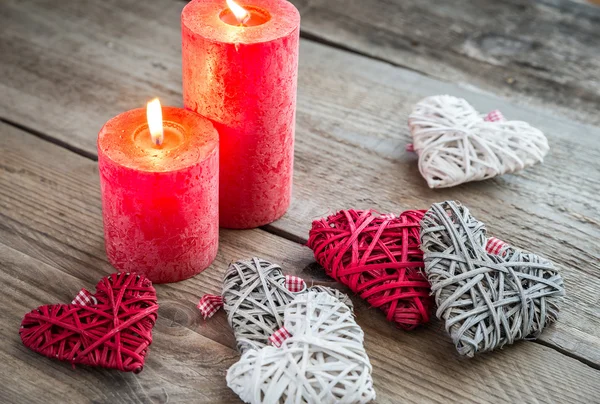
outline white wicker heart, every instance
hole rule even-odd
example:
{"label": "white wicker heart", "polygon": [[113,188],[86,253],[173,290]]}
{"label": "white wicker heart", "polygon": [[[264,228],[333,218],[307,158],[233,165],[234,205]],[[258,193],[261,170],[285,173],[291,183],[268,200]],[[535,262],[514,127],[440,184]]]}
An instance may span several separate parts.
{"label": "white wicker heart", "polygon": [[417,103],[409,118],[409,126],[412,134],[414,151],[419,155],[419,170],[431,188],[451,187],[466,182],[483,180],[507,173],[518,171],[542,161],[549,149],[547,139],[541,131],[522,121],[507,121],[503,120],[495,122],[486,121],[466,100],[448,95],[439,95],[426,98]]}
{"label": "white wicker heart", "polygon": [[328,293],[312,291],[298,296],[284,309],[284,326],[292,336],[285,340],[279,348],[269,346],[259,349],[250,349],[243,354],[240,360],[229,369],[227,375],[227,385],[247,403],[312,403],[317,404],[340,403],[367,403],[375,398],[371,375],[372,368],[363,345],[363,331],[356,323],[349,307]]}

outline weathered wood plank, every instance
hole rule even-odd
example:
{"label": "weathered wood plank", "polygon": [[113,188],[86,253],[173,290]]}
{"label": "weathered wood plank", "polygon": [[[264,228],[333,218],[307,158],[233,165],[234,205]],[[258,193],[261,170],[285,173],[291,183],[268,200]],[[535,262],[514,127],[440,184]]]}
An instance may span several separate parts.
{"label": "weathered wood plank", "polygon": [[[29,351],[20,343],[18,332],[20,321],[25,313],[42,304],[69,302],[82,286],[92,290],[99,277],[115,271],[104,257],[98,173],[96,163],[0,122],[0,157],[0,282],[4,286],[0,297],[2,329],[0,347],[0,402],[205,402],[239,402],[226,386],[224,376],[227,369],[238,357],[233,336],[222,312],[209,322],[203,321],[194,305],[203,293],[219,293],[223,274],[229,262],[256,254],[275,261],[281,257],[277,252],[291,245],[301,251],[296,244],[259,230],[222,233],[220,253],[212,268],[187,282],[157,286],[160,308],[158,322],[154,330],[154,340],[144,371],[138,376],[82,367],[75,372],[67,365],[46,359]],[[305,256],[287,258],[296,272],[303,266],[295,260],[310,258]]]}
{"label": "weathered wood plank", "polygon": [[[228,402],[234,397],[225,387],[224,375],[227,368],[237,357],[232,336],[222,312],[205,324],[194,307],[198,296],[206,292],[217,292],[228,261],[256,254],[282,264],[288,272],[311,279],[313,259],[310,250],[298,244],[259,230],[243,231],[222,231],[220,254],[213,266],[193,279],[170,285],[156,285],[161,306],[153,344],[145,370],[137,376],[84,368],[72,371],[69,366],[46,359],[30,352],[21,345],[17,332],[22,315],[37,305],[69,300],[82,286],[91,287],[101,275],[113,271],[102,256],[99,188],[96,163],[4,124],[0,124],[2,165],[0,169],[0,281],[4,286],[0,299],[2,327],[0,345],[0,402],[84,401],[105,402]],[[355,297],[357,320],[366,333],[366,347],[374,367],[374,378],[380,402],[445,402],[449,400],[467,402],[515,402],[550,401],[575,402],[600,395],[600,372],[552,349],[530,342],[523,342],[497,353],[466,361],[458,357],[438,322],[412,333],[401,332],[385,320],[382,313],[370,309]],[[18,382],[33,379],[40,382],[31,384]],[[14,372],[20,376],[15,383]]]}
{"label": "weathered wood plank", "polygon": [[[600,250],[597,243],[600,238],[600,197],[596,191],[600,182],[600,169],[595,162],[600,156],[600,131],[595,127],[568,123],[560,118],[513,106],[485,95],[477,95],[453,85],[436,83],[419,75],[344,53],[336,53],[324,47],[305,46],[303,57],[312,61],[310,71],[303,77],[309,84],[300,87],[294,201],[289,213],[272,226],[303,241],[307,236],[311,220],[335,209],[346,207],[374,207],[381,211],[397,212],[409,208],[425,208],[435,201],[457,199],[468,205],[476,216],[487,223],[492,234],[551,258],[564,270],[568,296],[560,324],[542,336],[543,340],[600,366],[600,314],[596,291],[600,286],[598,275]],[[489,181],[467,184],[449,189],[429,190],[418,173],[415,156],[403,150],[410,137],[405,123],[412,107],[421,97],[436,93],[447,93],[465,97],[484,111],[499,108],[510,118],[527,120],[547,133],[552,149],[544,164],[515,175],[508,175]],[[335,74],[323,75],[324,71],[343,71],[343,75]],[[590,316],[581,322],[582,312]]]}
{"label": "weathered wood plank", "polygon": [[[544,335],[542,340],[599,368],[600,364],[600,311],[598,307],[600,218],[598,188],[600,181],[600,129],[577,123],[546,111],[515,106],[489,94],[484,94],[303,40],[301,50],[294,202],[288,214],[269,228],[296,240],[306,240],[311,220],[337,209],[349,207],[372,207],[385,211],[428,207],[432,202],[448,199],[462,199],[495,235],[548,256],[564,268],[568,295],[561,321]],[[106,119],[121,111],[138,106],[158,92],[170,104],[180,104],[179,3],[167,0],[156,2],[116,1],[96,2],[20,2],[9,0],[0,4],[2,18],[0,44],[4,58],[0,66],[0,91],[8,96],[0,98],[0,116],[34,128],[93,155],[96,133]],[[418,173],[415,156],[403,151],[410,138],[405,124],[412,105],[425,95],[448,93],[465,97],[483,111],[500,107],[509,118],[527,120],[547,132],[552,149],[544,164],[519,174],[445,190],[429,191]],[[88,237],[75,258],[83,265],[91,261],[104,266],[101,234],[94,238]],[[52,257],[58,266],[68,264],[73,257],[63,257],[57,252]],[[71,231],[78,236],[86,234],[87,222],[81,229],[74,225]],[[91,217],[99,213],[86,205]],[[46,245],[40,254],[50,255]],[[53,225],[43,228],[49,235]],[[32,239],[31,248],[39,248]],[[65,220],[57,216],[55,222]]]}
{"label": "weathered wood plank", "polygon": [[[107,119],[133,107],[143,106],[150,99],[158,95],[164,105],[181,105],[181,55],[179,14],[185,4],[167,1],[151,2],[129,0],[119,1],[64,1],[57,2],[41,0],[22,2],[10,0],[0,2],[0,52],[3,56],[0,65],[0,117],[24,124],[55,137],[87,152],[96,153],[96,134]],[[41,115],[45,118],[36,122],[30,118]],[[123,82],[133,83],[124,87]]]}
{"label": "weathered wood plank", "polygon": [[[83,282],[66,271],[57,269],[0,243],[0,281],[3,285],[3,293],[0,299],[3,309],[0,315],[3,326],[1,331],[0,356],[2,363],[0,367],[0,401],[7,403],[67,402],[72,403],[95,402],[170,402],[192,401],[205,403],[235,401],[235,395],[227,388],[223,379],[223,369],[238,360],[236,351],[201,335],[194,330],[202,327],[195,312],[193,301],[179,299],[173,302],[158,291],[161,305],[159,319],[154,330],[154,340],[143,372],[138,376],[119,372],[81,367],[74,370],[68,365],[44,358],[30,351],[21,344],[18,334],[19,325],[23,315],[30,310],[42,304],[69,302],[82,286],[93,279],[94,268],[88,268],[89,274]],[[193,312],[194,324],[183,322],[181,316],[172,317],[175,308],[179,312]]]}
{"label": "weathered wood plank", "polygon": [[305,36],[313,38],[415,70],[439,79],[456,82],[494,92],[524,105],[530,104],[557,109],[563,114],[591,123],[600,123],[597,111],[600,106],[600,81],[598,75],[600,68],[600,8],[592,5],[576,4],[570,0],[506,1],[484,0],[466,0],[447,2],[432,0],[379,0],[366,2],[359,0],[292,0],[302,14],[302,31]]}

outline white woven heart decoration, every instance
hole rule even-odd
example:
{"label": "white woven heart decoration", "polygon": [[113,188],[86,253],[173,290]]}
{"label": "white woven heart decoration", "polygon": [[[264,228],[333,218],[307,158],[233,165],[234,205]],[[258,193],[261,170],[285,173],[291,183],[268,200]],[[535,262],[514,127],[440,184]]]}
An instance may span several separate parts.
{"label": "white woven heart decoration", "polygon": [[518,171],[542,161],[549,149],[547,139],[541,131],[522,121],[512,121],[488,119],[476,111],[466,100],[448,95],[439,95],[425,98],[416,105],[409,117],[409,125],[414,142],[413,149],[419,156],[419,170],[431,188],[441,188],[454,186],[466,182],[483,180],[507,173]]}
{"label": "white woven heart decoration", "polygon": [[316,404],[339,403],[366,403],[376,398],[371,376],[372,367],[363,345],[364,333],[356,323],[350,308],[328,293],[311,291],[296,297],[286,308],[284,314],[284,326],[292,336],[284,341],[279,349],[269,345],[258,350],[252,349],[245,352],[239,361],[229,368],[227,375],[228,386],[245,402],[254,404],[273,403],[312,403]]}

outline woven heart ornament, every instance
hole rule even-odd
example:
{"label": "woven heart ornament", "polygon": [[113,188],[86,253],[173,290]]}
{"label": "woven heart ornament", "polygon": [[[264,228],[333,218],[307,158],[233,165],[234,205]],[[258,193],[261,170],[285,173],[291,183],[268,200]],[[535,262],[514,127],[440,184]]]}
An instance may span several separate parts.
{"label": "woven heart ornament", "polygon": [[371,210],[346,210],[313,222],[307,245],[314,251],[315,258],[329,276],[346,285],[372,306],[381,309],[386,315],[387,319],[408,330],[428,321],[434,302],[430,296],[430,286],[422,270],[424,266],[420,248],[419,223],[425,211],[406,211],[399,215],[381,215]]}
{"label": "woven heart ornament", "polygon": [[519,171],[542,161],[549,149],[547,139],[541,131],[522,121],[506,121],[497,110],[485,116],[477,112],[466,100],[448,95],[439,95],[426,98],[417,103],[409,117],[409,125],[413,140],[413,149],[419,156],[419,170],[431,188],[451,187],[466,182],[483,180],[507,173]]}
{"label": "woven heart ornament", "polygon": [[239,361],[230,367],[227,373],[227,385],[246,402],[254,404],[273,403],[308,403],[312,404],[355,403],[366,403],[376,398],[371,376],[372,367],[363,345],[364,334],[355,321],[351,309],[329,293],[309,291],[298,296],[286,306],[283,315],[285,328],[291,336],[284,341],[280,347],[269,346],[259,349],[251,349],[244,353]]}
{"label": "woven heart ornament", "polygon": [[230,265],[224,277],[222,296],[204,295],[200,301],[198,306],[205,319],[211,317],[220,307],[224,307],[227,314],[229,324],[233,328],[238,348],[242,352],[252,349],[259,349],[273,342],[271,337],[275,331],[283,327],[283,315],[286,305],[294,300],[296,296],[306,293],[310,290],[327,292],[349,305],[352,306],[350,299],[344,294],[334,289],[321,286],[315,286],[308,288],[304,280],[296,276],[284,275],[280,266],[259,258],[255,257],[250,259],[238,261]]}
{"label": "woven heart ornament", "polygon": [[480,352],[492,351],[521,339],[536,339],[546,327],[558,319],[559,306],[565,293],[562,278],[551,262],[537,255],[516,248],[493,238],[487,239],[485,225],[471,216],[467,208],[454,202],[444,202],[433,205],[423,218],[421,236],[426,271],[438,307],[436,316],[445,321],[445,327],[460,354],[471,357]]}
{"label": "woven heart ornament", "polygon": [[138,373],[142,371],[147,353],[152,340],[152,330],[156,322],[158,307],[155,289],[147,278],[135,274],[119,273],[101,279],[96,288],[96,293],[92,294],[84,289],[77,295],[71,304],[59,304],[42,306],[25,315],[19,332],[24,345],[36,352],[47,357],[69,362],[74,366],[78,364],[108,368]]}

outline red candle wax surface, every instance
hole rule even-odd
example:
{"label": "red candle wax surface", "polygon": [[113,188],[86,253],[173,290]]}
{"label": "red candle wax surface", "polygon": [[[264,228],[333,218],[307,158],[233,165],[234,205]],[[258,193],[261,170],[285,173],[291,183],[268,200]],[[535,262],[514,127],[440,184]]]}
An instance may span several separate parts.
{"label": "red candle wax surface", "polygon": [[194,276],[209,266],[216,256],[218,245],[218,134],[210,121],[190,111],[172,107],[163,107],[164,141],[159,147],[153,142],[148,127],[145,108],[126,112],[108,121],[98,135],[98,152],[101,183],[105,241],[108,258],[114,267],[122,271],[142,273],[155,283],[175,282]]}
{"label": "red candle wax surface", "polygon": [[184,7],[182,15],[183,94],[185,107],[210,119],[218,130],[220,137],[220,226],[228,228],[252,228],[272,222],[284,214],[291,202],[295,113],[297,82],[300,16],[296,8],[286,0],[251,0],[241,5],[251,16],[241,25],[227,6],[225,0],[193,0]]}

